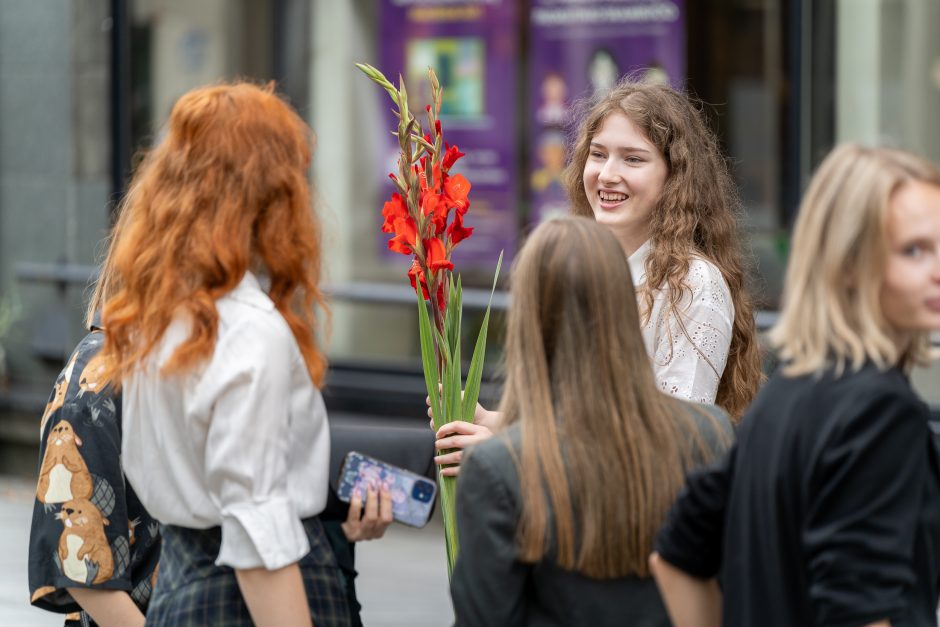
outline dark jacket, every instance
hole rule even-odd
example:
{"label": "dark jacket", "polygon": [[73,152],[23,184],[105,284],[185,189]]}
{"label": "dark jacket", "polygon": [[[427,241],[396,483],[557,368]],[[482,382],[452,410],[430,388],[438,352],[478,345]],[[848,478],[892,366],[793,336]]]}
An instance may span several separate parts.
{"label": "dark jacket", "polygon": [[[457,492],[457,516],[460,550],[451,585],[457,626],[565,626],[582,625],[594,627],[629,625],[636,627],[669,626],[669,621],[653,580],[634,576],[601,580],[563,569],[547,558],[537,564],[522,563],[517,558],[516,531],[521,512],[521,489],[519,477],[508,446],[520,451],[520,432],[516,424],[501,435],[475,446],[462,463]],[[715,408],[708,408],[715,422],[693,411],[706,442],[718,452],[731,441],[731,426],[726,416]],[[723,437],[715,428],[715,423],[725,432]]]}
{"label": "dark jacket", "polygon": [[704,577],[720,576],[724,594],[723,623],[730,626],[861,625],[888,618],[893,626],[936,625],[940,555],[940,477],[935,446],[928,429],[928,411],[899,370],[881,371],[869,364],[857,372],[791,377],[778,373],[771,378],[743,419],[736,444],[723,461],[689,479],[660,534],[655,548],[665,560],[694,575]]}

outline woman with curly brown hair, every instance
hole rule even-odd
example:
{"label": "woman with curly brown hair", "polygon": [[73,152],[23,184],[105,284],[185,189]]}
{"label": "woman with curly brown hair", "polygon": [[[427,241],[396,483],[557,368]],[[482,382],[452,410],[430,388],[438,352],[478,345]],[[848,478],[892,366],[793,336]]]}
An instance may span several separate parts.
{"label": "woman with curly brown hair", "polygon": [[[591,216],[613,232],[630,263],[638,300],[642,333],[659,388],[672,396],[700,403],[717,404],[737,421],[755,395],[763,376],[751,301],[746,291],[744,262],[736,222],[738,202],[731,176],[716,139],[689,98],[668,86],[624,80],[583,114],[564,178],[574,215]],[[439,464],[459,464],[463,448],[487,438],[499,420],[499,414],[478,408],[474,423],[452,422],[438,430],[437,450],[458,449],[438,456]],[[457,474],[459,465],[445,468],[445,474]]]}
{"label": "woman with curly brown hair", "polygon": [[637,291],[644,337],[660,389],[679,398],[720,405],[733,417],[739,417],[756,393],[762,375],[751,302],[746,291],[744,262],[738,246],[737,198],[729,171],[715,138],[688,97],[668,86],[624,81],[589,109],[580,126],[565,177],[573,214],[593,217],[613,231],[630,262]]}
{"label": "woman with curly brown hair", "polygon": [[164,140],[150,152],[135,175],[113,234],[106,267],[94,301],[102,303],[107,379],[123,384],[123,440],[121,450],[127,477],[149,512],[164,524],[160,570],[147,618],[149,625],[219,624],[300,625],[349,625],[350,619],[344,584],[317,514],[325,508],[328,487],[329,431],[320,386],[327,366],[316,336],[315,308],[325,304],[318,286],[321,259],[320,226],[312,207],[306,171],[311,159],[312,133],[300,117],[269,88],[240,83],[204,87],[185,94],[173,107]]}

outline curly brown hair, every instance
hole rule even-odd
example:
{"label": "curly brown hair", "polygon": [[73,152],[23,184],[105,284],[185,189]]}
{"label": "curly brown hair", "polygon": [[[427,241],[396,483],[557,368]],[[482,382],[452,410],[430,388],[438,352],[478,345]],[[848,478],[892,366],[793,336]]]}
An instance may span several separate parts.
{"label": "curly brown hair", "polygon": [[729,287],[735,314],[728,358],[719,382],[716,403],[736,418],[740,417],[756,393],[763,378],[752,303],[745,285],[746,278],[744,256],[739,247],[737,220],[739,201],[728,166],[719,149],[717,140],[688,96],[667,86],[625,80],[590,107],[582,118],[572,146],[564,178],[573,214],[594,216],[583,184],[583,173],[593,138],[606,118],[613,113],[625,114],[662,154],[668,166],[668,175],[660,197],[650,216],[651,252],[646,262],[646,283],[637,290],[646,303],[644,323],[648,317],[657,288],[668,286],[672,315],[690,289],[685,280],[694,254],[715,264]]}

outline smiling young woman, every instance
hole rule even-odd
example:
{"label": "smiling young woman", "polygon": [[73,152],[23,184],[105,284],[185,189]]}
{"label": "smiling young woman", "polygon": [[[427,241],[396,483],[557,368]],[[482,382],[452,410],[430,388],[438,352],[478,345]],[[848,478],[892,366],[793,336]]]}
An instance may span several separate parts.
{"label": "smiling young woman", "polygon": [[717,140],[687,96],[667,86],[624,81],[588,110],[580,126],[565,177],[573,213],[592,217],[612,230],[630,261],[639,301],[643,334],[660,389],[679,398],[718,405],[738,418],[754,396],[762,378],[752,307],[745,285],[744,259],[738,247],[736,216],[738,201],[728,167],[718,148]]}
{"label": "smiling young woman", "polygon": [[[611,230],[629,261],[639,307],[643,339],[660,390],[681,399],[720,406],[736,421],[755,396],[763,377],[751,301],[745,287],[745,273],[736,222],[738,202],[731,177],[714,136],[688,97],[667,86],[624,81],[589,109],[582,119],[564,176],[573,214],[591,217]],[[437,450],[448,451],[435,458],[445,474],[457,474],[464,449],[488,438],[501,420],[500,414],[478,407],[473,423],[454,421],[438,430]]]}

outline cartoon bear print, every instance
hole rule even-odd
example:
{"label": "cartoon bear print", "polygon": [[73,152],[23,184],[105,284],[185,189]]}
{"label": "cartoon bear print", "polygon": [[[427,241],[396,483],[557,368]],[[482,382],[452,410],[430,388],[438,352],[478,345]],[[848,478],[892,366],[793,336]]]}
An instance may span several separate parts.
{"label": "cartoon bear print", "polygon": [[69,384],[74,366],[78,356],[78,350],[72,356],[67,365],[60,374],[56,381],[53,394],[45,409],[41,420],[40,429],[40,437],[45,428],[47,422],[54,412],[63,406],[65,397]]}
{"label": "cartoon bear print", "polygon": [[108,519],[104,518],[98,509],[87,499],[74,499],[64,503],[58,517],[63,522],[64,528],[59,540],[58,553],[63,573],[69,578],[82,584],[98,584],[111,578],[113,571],[113,556],[104,531],[104,526],[109,524]]}
{"label": "cartoon bear print", "polygon": [[60,503],[75,499],[88,499],[93,493],[93,481],[86,464],[78,449],[82,442],[68,421],[63,420],[53,426],[47,439],[46,449],[41,467],[37,492],[37,499],[43,503]]}
{"label": "cartoon bear print", "polygon": [[80,396],[87,392],[94,394],[100,393],[104,386],[105,382],[103,376],[107,362],[105,358],[99,353],[92,358],[86,365],[79,378]]}

